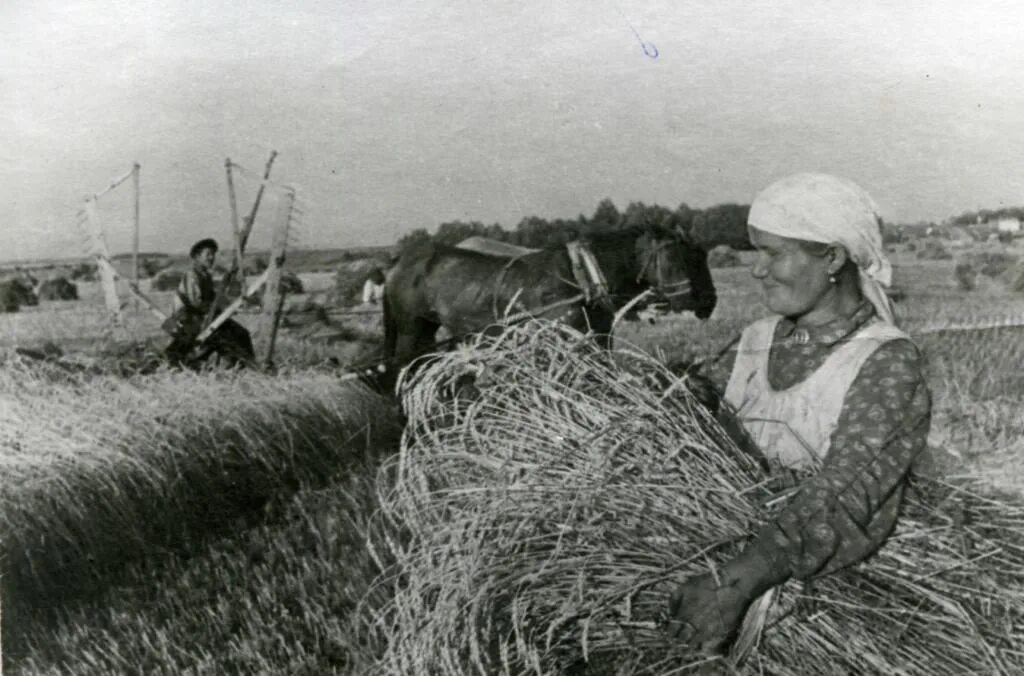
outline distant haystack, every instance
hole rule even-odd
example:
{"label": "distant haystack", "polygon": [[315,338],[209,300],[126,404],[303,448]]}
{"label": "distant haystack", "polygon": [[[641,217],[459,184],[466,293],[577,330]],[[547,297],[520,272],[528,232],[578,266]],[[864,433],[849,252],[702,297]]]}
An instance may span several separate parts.
{"label": "distant haystack", "polygon": [[20,298],[15,289],[11,286],[9,282],[0,282],[0,312],[7,313],[19,312],[21,305]]}
{"label": "distant haystack", "polygon": [[19,277],[15,277],[0,282],[0,306],[4,312],[17,312],[21,307],[38,305],[38,297],[29,282]]}
{"label": "distant haystack", "polygon": [[97,264],[84,262],[76,265],[72,268],[69,274],[70,279],[78,281],[96,281],[98,275]]}
{"label": "distant haystack", "polygon": [[282,271],[281,275],[279,288],[281,293],[289,295],[301,294],[304,293],[304,286],[300,278],[293,271]]}
{"label": "distant haystack", "polygon": [[38,298],[45,300],[79,300],[78,287],[64,276],[51,279],[44,280],[40,285],[38,291]]}

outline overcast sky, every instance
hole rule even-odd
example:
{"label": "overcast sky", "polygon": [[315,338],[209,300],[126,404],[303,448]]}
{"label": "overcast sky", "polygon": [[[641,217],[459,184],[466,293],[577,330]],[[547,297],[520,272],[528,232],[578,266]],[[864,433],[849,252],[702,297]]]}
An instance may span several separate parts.
{"label": "overcast sky", "polygon": [[[814,170],[842,174],[872,192],[890,221],[939,220],[966,210],[1024,204],[1024,4],[1017,2],[927,1],[789,2],[642,0],[249,0],[4,0],[0,7],[0,260],[86,254],[75,220],[84,195],[98,191],[137,161],[142,165],[142,249],[182,252],[199,236],[231,237],[223,158],[259,171],[272,148],[279,152],[273,177],[296,187],[304,208],[300,245],[338,247],[391,243],[396,235],[456,218],[514,225],[524,216],[567,217],[592,212],[600,198],[701,207],[728,201],[749,202],[758,190],[785,173]],[[126,185],[100,202],[114,251],[130,248],[130,188]],[[241,182],[243,209],[252,196],[252,183]]]}

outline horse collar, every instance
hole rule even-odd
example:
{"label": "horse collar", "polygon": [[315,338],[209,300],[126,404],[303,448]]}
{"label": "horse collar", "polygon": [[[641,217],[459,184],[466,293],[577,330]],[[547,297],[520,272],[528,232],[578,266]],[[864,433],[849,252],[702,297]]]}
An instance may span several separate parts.
{"label": "horse collar", "polygon": [[584,294],[585,302],[609,302],[610,298],[607,281],[592,251],[583,241],[576,240],[566,243],[567,252],[570,260],[572,272],[578,286]]}

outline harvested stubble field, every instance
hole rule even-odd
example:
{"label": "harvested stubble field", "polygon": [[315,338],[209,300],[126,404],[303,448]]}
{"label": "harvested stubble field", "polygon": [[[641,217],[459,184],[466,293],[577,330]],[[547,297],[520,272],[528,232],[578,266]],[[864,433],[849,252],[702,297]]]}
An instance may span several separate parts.
{"label": "harvested stubble field", "polygon": [[[68,459],[27,463],[47,473],[35,486],[45,505],[62,516],[44,527],[39,514],[23,509],[1,515],[13,530],[57,539],[74,533],[125,559],[96,567],[89,559],[89,548],[50,555],[47,565],[66,568],[85,581],[76,594],[57,586],[21,611],[17,628],[5,615],[5,666],[12,673],[351,673],[367,663],[367,635],[351,617],[380,569],[365,546],[366,537],[382,527],[371,515],[378,501],[375,477],[383,455],[396,444],[382,440],[340,447],[354,433],[351,424],[332,423],[328,411],[351,407],[387,426],[388,406],[362,390],[341,388],[323,373],[301,371],[301,364],[319,361],[323,349],[285,340],[281,350],[296,357],[285,381],[243,376],[162,374],[106,383],[104,387],[133,394],[96,400],[92,384],[39,382],[40,374],[6,370],[3,402],[32,391],[39,394],[25,428],[67,415],[66,410],[90,411],[78,427],[63,428],[110,486],[127,476],[147,508],[134,511],[93,507],[95,486],[76,494],[81,465]],[[918,338],[928,354],[936,411],[931,441],[955,474],[976,477],[979,485],[1018,492],[1024,484],[1024,424],[1019,413],[1024,382],[1018,367],[1024,357],[1024,328],[924,333]],[[170,468],[195,456],[213,462],[224,439],[240,439],[239,424],[252,416],[264,422],[245,433],[257,442],[250,460],[277,497],[246,518],[231,519],[205,533],[212,482],[176,482],[180,497],[167,508],[182,523],[196,526],[178,533],[173,544],[139,544],[145,521],[161,511],[166,491],[137,470],[140,457]],[[900,311],[911,330],[1024,314],[1024,298],[1020,294],[958,291],[951,261],[921,261],[897,260],[897,279],[908,292]],[[654,325],[628,325],[621,333],[626,340],[664,358],[702,356],[726,343],[738,328],[761,313],[743,267],[714,270],[721,297],[714,318],[703,324],[687,318],[662,318]],[[286,466],[260,459],[283,433],[288,440],[303,439],[314,459],[293,453],[288,458],[304,476],[279,493],[275,474]],[[170,402],[202,418],[201,444],[163,428],[151,401]],[[35,435],[37,446],[9,437],[2,441],[5,467],[18,467],[13,457],[49,456],[53,443]],[[72,346],[83,330],[63,329],[50,335],[60,345]],[[104,440],[100,432],[118,429],[123,439],[136,439],[134,450]],[[23,317],[17,344],[39,344]],[[299,417],[281,412],[308,406],[312,413]],[[53,399],[70,408],[46,409],[42,402]],[[42,336],[53,323],[44,319],[34,324]],[[156,441],[146,436],[158,428],[167,435]],[[370,599],[386,602],[379,587]],[[375,554],[391,563],[382,546]],[[14,549],[4,545],[9,562]]]}

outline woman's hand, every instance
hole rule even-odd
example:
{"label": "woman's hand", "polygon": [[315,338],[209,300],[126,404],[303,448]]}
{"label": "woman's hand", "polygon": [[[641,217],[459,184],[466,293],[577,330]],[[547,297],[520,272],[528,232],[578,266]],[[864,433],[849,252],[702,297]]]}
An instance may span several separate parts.
{"label": "woman's hand", "polygon": [[719,572],[718,579],[708,573],[683,582],[671,597],[669,604],[669,634],[706,654],[722,652],[734,638],[751,603],[767,589],[781,582],[786,577],[771,568],[770,561],[751,546],[742,554],[725,565]]}

